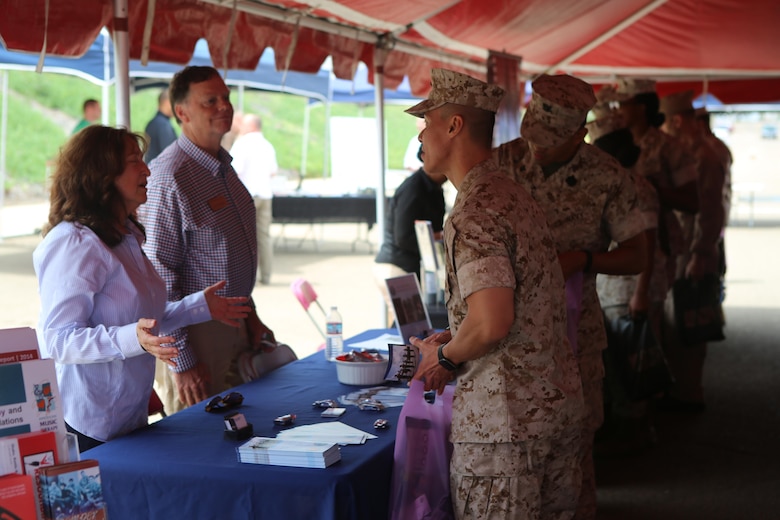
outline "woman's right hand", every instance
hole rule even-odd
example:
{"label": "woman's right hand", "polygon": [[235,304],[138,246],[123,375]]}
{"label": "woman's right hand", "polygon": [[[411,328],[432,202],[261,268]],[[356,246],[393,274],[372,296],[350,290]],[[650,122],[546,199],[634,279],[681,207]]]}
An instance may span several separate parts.
{"label": "woman's right hand", "polygon": [[158,336],[153,334],[152,331],[157,325],[156,319],[142,318],[138,322],[136,328],[136,332],[139,344],[144,350],[163,362],[173,367],[176,367],[176,361],[171,358],[178,357],[178,349],[171,346],[164,346],[167,344],[171,344],[176,340],[172,337],[168,336]]}

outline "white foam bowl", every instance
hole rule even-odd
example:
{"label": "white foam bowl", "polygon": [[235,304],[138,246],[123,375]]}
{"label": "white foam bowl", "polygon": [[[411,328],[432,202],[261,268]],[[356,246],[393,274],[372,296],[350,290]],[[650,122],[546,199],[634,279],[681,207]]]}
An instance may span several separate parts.
{"label": "white foam bowl", "polygon": [[344,384],[355,385],[373,385],[385,382],[385,374],[388,364],[388,360],[384,360],[380,362],[352,362],[336,360],[336,364],[338,381]]}

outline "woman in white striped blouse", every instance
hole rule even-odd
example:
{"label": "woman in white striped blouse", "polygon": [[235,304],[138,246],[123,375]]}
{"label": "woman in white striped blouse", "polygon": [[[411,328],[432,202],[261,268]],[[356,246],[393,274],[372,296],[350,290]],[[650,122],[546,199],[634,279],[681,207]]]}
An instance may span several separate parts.
{"label": "woman in white striped blouse", "polygon": [[143,160],[144,138],[127,130],[100,126],[92,126],[73,136],[61,151],[52,180],[50,213],[43,240],[33,254],[42,306],[37,332],[42,356],[54,359],[67,428],[79,436],[79,448],[83,451],[147,424],[147,405],[152,389],[156,358],[174,366],[177,349],[165,346],[174,339],[163,334],[181,327],[214,319],[236,327],[250,310],[246,297],[223,297],[215,294],[226,285],[223,281],[176,302],[166,302],[165,284],[143,252],[144,229],[135,216],[137,208],[146,201],[146,185],[149,171]]}

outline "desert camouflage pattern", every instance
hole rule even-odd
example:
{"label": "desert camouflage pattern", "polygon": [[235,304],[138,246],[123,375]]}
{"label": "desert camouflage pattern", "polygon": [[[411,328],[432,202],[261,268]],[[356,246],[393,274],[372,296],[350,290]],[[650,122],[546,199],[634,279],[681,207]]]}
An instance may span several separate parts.
{"label": "desert camouflage pattern", "polygon": [[628,100],[640,94],[656,93],[656,81],[652,79],[642,78],[619,78],[615,86],[615,90],[618,100]]}
{"label": "desert camouflage pattern", "polygon": [[[698,179],[698,171],[693,153],[681,141],[651,126],[636,143],[641,149],[640,156],[633,169],[642,176],[646,178],[653,184],[661,188],[671,188],[678,187]],[[668,238],[667,283],[671,286],[675,276],[677,256],[683,253],[685,247],[681,225],[673,210],[662,205],[662,220],[659,226],[659,236],[662,232],[660,225],[665,226],[665,233]]]}
{"label": "desert camouflage pattern", "polygon": [[617,94],[615,85],[605,85],[596,92],[597,103],[591,109],[595,121],[608,116],[617,114],[617,105],[620,100],[620,96]]}
{"label": "desert camouflage pattern", "polygon": [[[608,275],[598,274],[597,279],[597,291],[602,308],[620,305],[628,305],[637,287],[638,275]],[[647,180],[632,169],[630,173],[636,188],[639,204],[639,208],[645,221],[646,229],[657,229],[660,212],[660,203],[655,189]],[[649,298],[651,302],[664,302],[668,289],[668,283],[666,273],[666,256],[657,244],[658,238],[656,233],[656,243],[654,249],[654,260],[649,289]],[[615,247],[617,243],[613,243],[610,248]]]}
{"label": "desert camouflage pattern", "polygon": [[694,94],[693,90],[686,90],[686,91],[674,93],[660,98],[659,111],[664,114],[667,118],[680,113],[691,112],[694,110],[692,102],[693,102]]}
{"label": "desert camouflage pattern", "polygon": [[726,223],[729,221],[732,194],[731,175],[731,169],[733,157],[729,148],[720,138],[713,134],[705,135],[705,140],[717,155],[723,167],[725,174],[723,196],[724,219]]}
{"label": "desert camouflage pattern", "polygon": [[465,74],[446,69],[431,69],[431,84],[432,88],[427,99],[404,111],[418,117],[423,117],[425,113],[449,103],[485,110],[496,113],[504,94],[504,90],[499,86],[486,83]]}
{"label": "desert camouflage pattern", "polygon": [[577,502],[581,479],[577,449],[580,433],[576,428],[555,438],[517,443],[488,444],[484,443],[454,443],[450,478],[455,517],[459,519],[490,520],[544,518],[567,519],[573,518]]}
{"label": "desert camouflage pattern", "polygon": [[557,147],[571,137],[585,122],[588,113],[597,101],[591,85],[570,75],[542,75],[532,83],[533,92],[521,125],[521,135],[526,139],[542,147]]}
{"label": "desert camouflage pattern", "polygon": [[[635,187],[628,174],[611,156],[595,147],[583,143],[571,161],[548,177],[535,162],[526,142],[521,138],[502,145],[494,151],[494,155],[515,181],[525,188],[544,210],[558,252],[585,250],[596,252],[607,251],[612,241],[622,242],[636,236],[646,228],[640,211]],[[578,345],[580,353],[580,370],[583,381],[602,380],[604,373],[600,353],[606,346],[606,336],[596,290],[595,274],[585,274],[583,282],[583,307],[578,330]],[[588,410],[589,414],[601,413],[596,410]]]}
{"label": "desert camouflage pattern", "polygon": [[597,105],[602,104],[607,104],[618,101],[620,100],[620,96],[617,91],[617,85],[604,85],[597,91],[595,93],[597,101]]}
{"label": "desert camouflage pattern", "polygon": [[585,125],[588,132],[591,142],[593,142],[603,136],[627,127],[621,113],[610,109],[605,112],[602,106],[598,104],[594,108],[594,113],[597,113],[598,118],[590,122]]}
{"label": "desert camouflage pattern", "polygon": [[507,336],[492,350],[481,358],[465,363],[459,372],[453,403],[451,438],[453,442],[482,443],[508,443],[554,437],[573,427],[580,428],[583,414],[583,400],[577,363],[566,337],[566,317],[564,283],[553,240],[541,210],[528,195],[491,161],[485,161],[472,169],[462,182],[444,232],[447,276],[445,290],[450,325],[455,336],[468,310],[466,298],[479,290],[497,287],[513,288],[515,292],[515,320]]}
{"label": "desert camouflage pattern", "polygon": [[724,165],[718,155],[703,137],[696,137],[691,144],[699,175],[697,184],[699,197],[699,211],[695,214],[676,212],[682,228],[684,246],[683,253],[678,259],[676,278],[683,277],[686,264],[691,260],[691,253],[695,253],[704,261],[706,273],[718,273],[719,250],[718,245],[722,231],[726,224],[723,203],[723,195],[726,173]]}
{"label": "desert camouflage pattern", "polygon": [[[700,211],[694,215],[678,214],[681,222],[685,247],[683,253],[677,258],[676,273],[677,278],[682,277],[694,251],[703,260],[705,272],[718,273],[717,241],[725,221],[721,197],[725,178],[725,170],[723,163],[703,139],[699,138],[691,142],[699,174],[697,185],[700,201]],[[673,297],[670,291],[665,302],[662,335],[663,345],[670,369],[675,376],[675,381],[670,391],[676,398],[694,402],[703,400],[703,372],[707,349],[707,344],[686,345],[681,342],[676,328]]]}

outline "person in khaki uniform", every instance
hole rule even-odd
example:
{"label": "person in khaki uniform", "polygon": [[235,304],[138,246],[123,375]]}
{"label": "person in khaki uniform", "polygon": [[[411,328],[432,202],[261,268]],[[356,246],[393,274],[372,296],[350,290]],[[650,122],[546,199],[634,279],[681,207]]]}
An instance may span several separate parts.
{"label": "person in khaki uniform", "polygon": [[426,389],[441,391],[452,378],[458,377],[453,401],[451,438],[454,448],[449,471],[456,519],[556,518],[566,519],[574,517],[580,482],[578,449],[583,409],[582,391],[575,358],[566,337],[564,282],[553,241],[542,211],[526,192],[501,171],[491,157],[492,134],[495,114],[504,91],[453,70],[433,69],[430,98],[406,111],[427,121],[420,135],[425,170],[445,175],[459,192],[444,230],[447,275],[446,295],[451,334],[410,340],[423,354],[415,378],[424,380]]}
{"label": "person in khaki uniform", "polygon": [[[579,79],[566,75],[543,75],[533,82],[533,94],[521,125],[522,137],[500,146],[494,152],[501,166],[509,171],[512,178],[529,192],[545,213],[566,279],[576,272],[583,272],[581,314],[577,329],[578,353],[586,410],[580,449],[583,480],[577,518],[594,518],[596,510],[596,486],[592,455],[595,432],[603,422],[603,398],[602,389],[604,373],[602,351],[606,346],[606,335],[595,285],[595,274],[637,274],[644,268],[646,257],[644,223],[638,208],[636,192],[630,178],[615,159],[608,154],[584,142],[587,130],[584,126],[588,112],[597,103],[592,87]],[[619,245],[608,251],[613,241]]]}
{"label": "person in khaki uniform", "polygon": [[[646,317],[655,337],[659,337],[665,299],[667,291],[666,270],[666,257],[657,245],[657,229],[660,207],[657,194],[651,183],[633,169],[642,150],[635,144],[620,114],[609,108],[609,102],[605,111],[599,104],[593,111],[597,118],[586,125],[592,143],[617,158],[623,167],[627,169],[636,188],[640,210],[645,221],[645,235],[648,246],[647,267],[638,275],[597,275],[597,291],[604,314],[607,331],[621,316],[630,315],[636,319]],[[615,352],[609,347],[604,355],[605,373],[605,404],[610,412],[598,436],[594,452],[594,456],[618,456],[636,453],[655,445],[656,438],[647,400],[636,402],[630,399],[624,386],[620,366]],[[604,96],[603,89],[598,94],[599,100]]]}
{"label": "person in khaki uniform", "polygon": [[724,236],[725,234],[725,228],[728,224],[730,216],[732,192],[731,175],[731,170],[733,162],[733,156],[729,148],[726,143],[713,133],[710,121],[711,115],[704,106],[696,109],[695,114],[699,129],[704,139],[716,153],[724,168],[725,174],[723,194],[724,222],[724,230],[721,231],[721,236],[719,244],[720,256],[720,265],[721,283],[724,283],[723,278],[725,277],[727,266]]}
{"label": "person in khaki uniform", "polygon": [[670,287],[673,282],[677,256],[681,254],[683,249],[683,235],[674,210],[695,213],[698,209],[698,195],[696,184],[698,174],[692,154],[680,140],[661,131],[660,127],[664,121],[664,115],[659,112],[659,100],[656,90],[656,83],[653,79],[620,78],[615,90],[619,104],[619,111],[632,134],[634,142],[640,147],[641,153],[634,170],[651,182],[656,189],[661,205],[661,215],[658,228],[659,246],[667,257],[667,282]]}
{"label": "person in khaki uniform", "polygon": [[[719,243],[722,230],[725,224],[723,197],[726,169],[716,152],[706,143],[698,128],[692,103],[693,91],[686,91],[669,95],[660,100],[660,110],[667,117],[662,130],[678,138],[692,150],[699,174],[697,183],[699,203],[699,210],[696,214],[677,212],[685,242],[683,252],[677,259],[675,279],[686,278],[697,280],[708,274],[719,275],[720,261]],[[662,406],[682,411],[697,412],[704,410],[704,401],[702,379],[707,344],[683,345],[675,332],[673,300],[671,294],[667,297],[664,345],[675,380],[667,398]]]}

